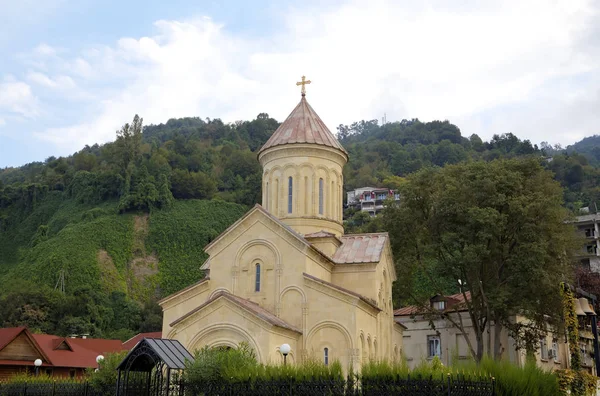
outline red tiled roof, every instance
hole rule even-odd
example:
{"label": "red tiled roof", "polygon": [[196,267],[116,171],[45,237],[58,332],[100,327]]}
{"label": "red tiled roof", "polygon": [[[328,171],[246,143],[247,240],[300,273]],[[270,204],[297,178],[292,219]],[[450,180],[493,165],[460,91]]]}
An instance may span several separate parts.
{"label": "red tiled roof", "polygon": [[338,290],[345,293],[352,295],[358,298],[372,307],[380,311],[382,309],[378,307],[376,301],[360,294],[347,289],[342,287],[313,276],[303,272],[303,276],[307,278],[325,285]]}
{"label": "red tiled roof", "polygon": [[279,127],[262,147],[259,151],[259,156],[262,151],[275,146],[298,143],[307,143],[321,145],[331,147],[339,150],[347,155],[347,152],[308,103],[303,95],[300,102],[283,123]]}
{"label": "red tiled roof", "polygon": [[131,338],[123,343],[123,347],[127,350],[130,350],[137,345],[138,342],[145,338],[162,338],[162,332],[149,332],[145,333],[140,333]]}
{"label": "red tiled roof", "polygon": [[[125,350],[120,340],[116,340],[68,338],[53,335],[37,334],[33,334],[23,327],[7,328],[0,329],[0,349],[2,349],[20,334],[24,332],[42,356],[44,361],[43,366],[83,368],[93,368],[97,367],[96,358],[98,355]],[[31,365],[34,363],[25,361],[4,359],[0,361],[0,365]],[[63,341],[67,343],[72,350],[58,350],[56,349]]]}
{"label": "red tiled roof", "polygon": [[57,338],[64,339],[63,337],[58,337],[54,335],[36,334],[32,334],[35,341],[49,358],[53,366],[61,367],[93,368],[97,367],[96,356],[126,350],[120,340],[93,339],[89,338],[84,339],[80,338],[68,338],[67,341],[72,350],[54,350],[54,343]]}
{"label": "red tiled roof", "polygon": [[350,263],[358,263],[379,262],[386,242],[388,238],[388,233],[374,233],[372,234],[353,234],[342,236],[341,239],[343,244],[336,251],[332,258],[335,263],[343,264]]}
{"label": "red tiled roof", "polygon": [[2,349],[9,343],[18,335],[27,328],[23,327],[14,327],[12,328],[0,328],[0,350]]}
{"label": "red tiled roof", "polygon": [[198,312],[208,305],[220,298],[225,298],[259,318],[275,326],[287,329],[302,334],[302,331],[284,321],[270,312],[253,302],[231,294],[225,291],[219,291],[211,298],[199,306],[171,323],[170,326],[174,326],[189,317]]}
{"label": "red tiled roof", "polygon": [[[444,296],[448,303],[446,308],[444,312],[456,312],[456,306],[459,305],[464,304],[465,300],[463,293],[458,293],[452,295]],[[416,306],[412,306],[402,307],[394,311],[394,316],[402,316],[413,315],[426,312],[422,307]],[[469,291],[465,292],[467,299],[470,299],[470,292]],[[457,307],[461,310],[465,307]]]}

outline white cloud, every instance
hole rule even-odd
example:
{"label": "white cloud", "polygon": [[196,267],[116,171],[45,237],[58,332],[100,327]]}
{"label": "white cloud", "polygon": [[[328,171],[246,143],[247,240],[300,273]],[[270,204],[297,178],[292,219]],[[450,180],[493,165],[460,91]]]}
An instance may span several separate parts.
{"label": "white cloud", "polygon": [[23,82],[15,80],[13,76],[6,76],[3,82],[0,82],[0,112],[7,112],[16,114],[30,118],[36,116],[38,113],[38,102],[36,98],[33,94],[30,86]]}
{"label": "white cloud", "polygon": [[30,72],[27,76],[28,80],[32,82],[48,88],[63,90],[68,90],[76,88],[76,85],[74,81],[71,77],[62,75],[58,76],[55,78],[51,78],[44,74],[39,72]]}
{"label": "white cloud", "polygon": [[[89,48],[73,59],[64,59],[66,72],[99,84],[119,84],[119,88],[102,94],[102,101],[87,117],[87,122],[42,131],[37,135],[71,151],[83,145],[112,139],[117,128],[138,113],[148,122],[165,122],[168,118],[186,116],[219,117],[226,121],[251,118],[264,111],[282,121],[300,98],[295,82],[303,73],[314,82],[308,88],[308,100],[333,131],[338,124],[380,117],[386,112],[388,120],[417,117],[423,120],[447,119],[458,124],[466,136],[476,132],[487,139],[494,133],[511,132],[534,141],[570,143],[584,135],[597,134],[599,80],[585,77],[600,74],[600,51],[595,37],[590,32],[599,13],[592,0],[560,0],[550,3],[543,0],[520,0],[451,9],[445,4],[375,0],[370,2],[356,1],[331,9],[282,9],[283,27],[272,37],[253,40],[231,34],[227,27],[205,18],[188,21],[157,21],[157,35],[138,38],[124,37],[112,46]],[[57,80],[39,73],[30,75],[38,84],[58,84]]]}

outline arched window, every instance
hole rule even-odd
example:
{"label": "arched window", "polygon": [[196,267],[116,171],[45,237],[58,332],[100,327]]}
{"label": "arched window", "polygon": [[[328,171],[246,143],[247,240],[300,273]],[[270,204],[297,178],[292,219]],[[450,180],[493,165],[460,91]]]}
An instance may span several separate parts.
{"label": "arched window", "polygon": [[258,262],[255,266],[255,292],[259,292],[260,291],[261,283],[261,267],[259,263]]}
{"label": "arched window", "polygon": [[305,177],[304,198],[304,213],[305,215],[309,214],[309,184],[308,177]]}
{"label": "arched window", "polygon": [[266,199],[265,206],[268,211],[269,209],[269,192],[270,194],[269,187],[269,182],[266,182],[266,186],[265,199]]}
{"label": "arched window", "polygon": [[322,215],[323,215],[323,190],[324,186],[323,185],[324,183],[322,178],[320,178],[319,181],[319,214]]}
{"label": "arched window", "polygon": [[288,213],[292,213],[292,207],[293,189],[293,179],[294,178],[290,177],[288,179]]}
{"label": "arched window", "polygon": [[324,364],[327,365],[328,365],[329,359],[329,352],[328,348],[324,348]]}

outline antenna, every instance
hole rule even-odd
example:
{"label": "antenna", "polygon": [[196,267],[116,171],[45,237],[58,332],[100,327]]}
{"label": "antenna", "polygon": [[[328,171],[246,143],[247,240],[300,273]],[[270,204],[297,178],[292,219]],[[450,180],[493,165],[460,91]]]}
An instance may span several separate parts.
{"label": "antenna", "polygon": [[55,290],[59,290],[62,294],[65,294],[65,273],[64,269],[61,269],[59,272],[59,276],[57,282],[55,286]]}

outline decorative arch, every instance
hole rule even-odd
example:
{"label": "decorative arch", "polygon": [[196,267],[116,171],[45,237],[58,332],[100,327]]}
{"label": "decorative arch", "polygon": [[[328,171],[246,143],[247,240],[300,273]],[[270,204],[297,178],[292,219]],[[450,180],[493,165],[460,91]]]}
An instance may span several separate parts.
{"label": "decorative arch", "polygon": [[[221,346],[237,347],[240,342],[247,342],[255,352],[259,362],[263,362],[262,354],[257,342],[254,339],[252,335],[243,328],[229,323],[215,323],[203,329],[199,332],[190,340],[188,349],[193,353],[196,350],[206,346],[210,348]],[[211,337],[214,333],[215,337]]]}
{"label": "decorative arch", "polygon": [[[236,254],[235,261],[236,266],[241,266],[241,258],[246,251],[255,246],[260,245],[266,247],[275,255],[276,261],[275,265],[278,269],[281,265],[281,256],[276,246],[271,242],[267,240],[251,240],[245,244],[240,248]],[[263,257],[255,257],[251,259],[261,261],[265,264]],[[248,263],[249,266],[253,263]]]}
{"label": "decorative arch", "polygon": [[309,343],[316,332],[324,328],[332,328],[337,330],[341,332],[344,336],[346,340],[347,344],[349,348],[353,348],[354,343],[353,342],[351,335],[347,329],[341,325],[335,322],[325,320],[318,323],[314,326],[312,328],[307,335],[307,339]]}
{"label": "decorative arch", "polygon": [[225,291],[223,292],[226,292],[232,294],[230,290],[224,287],[218,287],[208,296],[207,300],[208,300],[215,296],[217,293]]}
{"label": "decorative arch", "polygon": [[283,289],[280,294],[280,299],[283,299],[283,296],[289,291],[294,290],[298,292],[299,292],[302,297],[303,303],[306,303],[307,299],[306,295],[304,291],[304,290],[297,286],[293,285],[289,286],[288,286]]}
{"label": "decorative arch", "polygon": [[366,360],[366,350],[365,339],[363,331],[361,329],[359,337],[360,353],[359,357],[361,362],[365,362]]}

